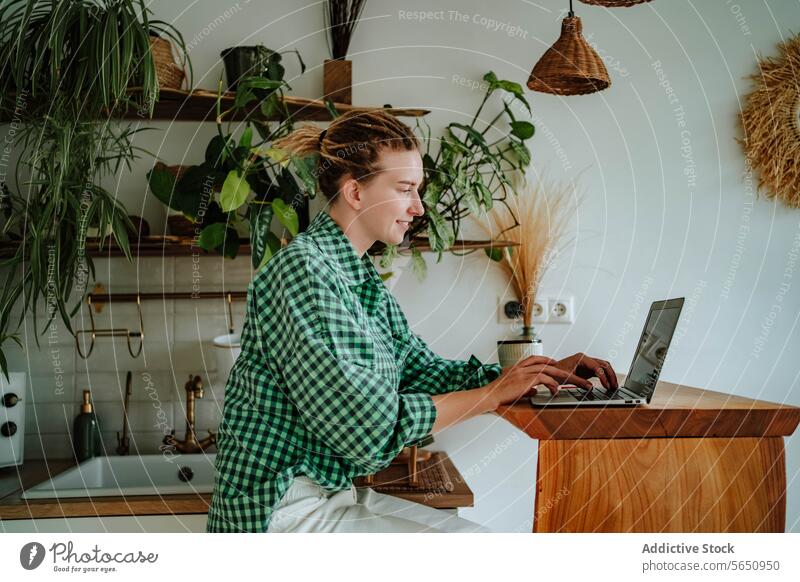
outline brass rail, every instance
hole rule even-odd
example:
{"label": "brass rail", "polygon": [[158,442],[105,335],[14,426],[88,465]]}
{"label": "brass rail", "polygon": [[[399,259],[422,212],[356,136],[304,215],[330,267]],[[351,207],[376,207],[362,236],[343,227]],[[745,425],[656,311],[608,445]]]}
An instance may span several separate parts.
{"label": "brass rail", "polygon": [[[128,351],[133,358],[137,358],[141,354],[145,334],[141,306],[141,302],[145,300],[186,299],[226,299],[227,307],[228,333],[233,334],[235,329],[233,321],[232,306],[232,301],[246,299],[247,291],[191,292],[122,293],[107,293],[102,284],[98,282],[91,293],[87,294],[86,300],[89,310],[91,329],[79,329],[75,334],[76,348],[81,358],[86,359],[92,354],[97,337],[126,337]],[[139,330],[133,330],[126,328],[115,328],[97,329],[93,314],[102,312],[104,304],[114,302],[120,303],[127,302],[136,302],[139,321]],[[91,335],[91,341],[88,351],[85,355],[80,344],[80,338],[82,334]],[[134,353],[131,338],[139,338],[138,350]]]}

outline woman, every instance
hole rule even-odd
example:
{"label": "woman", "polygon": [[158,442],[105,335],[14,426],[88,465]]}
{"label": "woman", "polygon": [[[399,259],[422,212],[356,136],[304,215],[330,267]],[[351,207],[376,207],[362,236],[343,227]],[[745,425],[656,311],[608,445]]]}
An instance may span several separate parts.
{"label": "woman", "polygon": [[335,119],[325,131],[306,125],[275,145],[296,156],[319,152],[317,175],[319,187],[330,203],[288,246],[280,250],[255,277],[249,287],[241,353],[229,376],[218,439],[217,474],[207,529],[212,532],[363,531],[419,532],[426,531],[490,531],[455,515],[353,486],[353,477],[374,473],[388,466],[403,448],[458,422],[524,397],[542,383],[555,393],[562,382],[591,387],[587,379],[596,373],[616,379],[608,363],[577,355],[562,361],[533,356],[504,371],[496,364],[483,364],[473,355],[468,362],[438,357],[410,327],[394,297],[387,291],[366,252],[376,241],[400,244],[411,220],[424,213],[418,190],[423,179],[423,166],[416,139],[409,127],[384,112],[352,112]]}

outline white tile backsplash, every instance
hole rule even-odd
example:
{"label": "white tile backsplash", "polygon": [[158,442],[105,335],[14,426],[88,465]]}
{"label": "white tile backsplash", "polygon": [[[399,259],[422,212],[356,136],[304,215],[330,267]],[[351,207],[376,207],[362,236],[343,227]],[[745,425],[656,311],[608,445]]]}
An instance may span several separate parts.
{"label": "white tile backsplash", "polygon": [[30,400],[26,403],[25,418],[25,434],[37,432],[44,434],[62,434],[71,431],[72,425],[75,417],[79,411],[79,405],[76,403],[59,403],[55,402],[45,403],[35,403]]}
{"label": "white tile backsplash", "polygon": [[77,401],[75,389],[75,375],[73,372],[61,371],[56,367],[51,374],[41,376],[37,375],[29,376],[28,381],[28,399],[37,403],[54,402],[59,402],[72,403]]}
{"label": "white tile backsplash", "polygon": [[[196,400],[196,426],[201,438],[210,430],[217,430],[221,415],[225,380],[217,381],[214,337],[228,333],[227,303],[224,299],[176,300],[159,298],[142,302],[145,338],[141,355],[135,359],[129,353],[125,337],[97,337],[92,353],[87,360],[77,355],[74,337],[57,317],[53,336],[40,334],[47,320],[44,303],[35,330],[32,318],[27,319],[20,331],[26,350],[9,343],[6,352],[10,370],[27,372],[31,388],[26,411],[26,459],[71,457],[71,426],[79,412],[82,390],[90,389],[108,454],[116,454],[116,435],[122,428],[126,372],[133,371],[129,413],[131,452],[157,453],[164,435],[174,428],[179,439],[184,437],[186,424],[185,385],[190,374],[201,376],[205,389],[204,398]],[[110,293],[192,291],[194,267],[191,258],[148,258],[129,263],[124,259],[95,259],[96,277]],[[231,261],[212,255],[200,255],[197,268],[197,291],[246,291],[251,278],[250,257],[243,256]],[[138,312],[135,303],[105,304],[101,313],[94,313],[96,329],[117,328],[138,329]],[[73,330],[91,329],[88,307],[85,303],[72,320]],[[238,300],[231,305],[236,332],[241,330],[246,309],[246,301]],[[84,352],[88,351],[90,336],[82,333],[81,339]],[[33,334],[39,329],[41,348],[37,350]],[[134,351],[138,349],[138,338],[131,338]]]}
{"label": "white tile backsplash", "polygon": [[194,257],[189,257],[175,262],[174,282],[175,290],[195,290],[205,292],[224,290],[228,291],[239,290],[246,287],[252,278],[253,272],[250,255],[240,255],[234,260],[224,258],[219,255],[202,253]]}

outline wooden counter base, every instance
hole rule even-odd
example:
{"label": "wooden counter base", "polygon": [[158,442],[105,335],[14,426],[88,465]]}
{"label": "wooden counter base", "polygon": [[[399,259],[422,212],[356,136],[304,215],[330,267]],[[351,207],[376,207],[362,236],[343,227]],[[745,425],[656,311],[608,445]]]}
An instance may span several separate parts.
{"label": "wooden counter base", "polygon": [[[536,408],[524,401],[497,409],[499,414],[539,443],[533,532],[784,532],[786,515],[786,474],[783,437],[791,435],[800,423],[800,408],[659,381],[651,404],[634,407]],[[621,386],[625,376],[618,375]]]}
{"label": "wooden counter base", "polygon": [[786,479],[783,441],[781,437],[762,438],[712,438],[549,440],[540,442],[534,522],[534,532],[784,532]]}

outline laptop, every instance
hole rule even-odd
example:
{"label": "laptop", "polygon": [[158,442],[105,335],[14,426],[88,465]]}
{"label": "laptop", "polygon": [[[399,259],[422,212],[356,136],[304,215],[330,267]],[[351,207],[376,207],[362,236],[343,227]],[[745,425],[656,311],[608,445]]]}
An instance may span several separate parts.
{"label": "laptop", "polygon": [[593,386],[591,390],[569,385],[560,386],[558,392],[554,397],[547,389],[543,394],[541,386],[536,395],[530,398],[531,404],[536,407],[565,406],[631,406],[650,403],[683,306],[684,297],[653,302],[637,346],[629,372],[623,384],[615,390],[607,390],[592,379]]}

